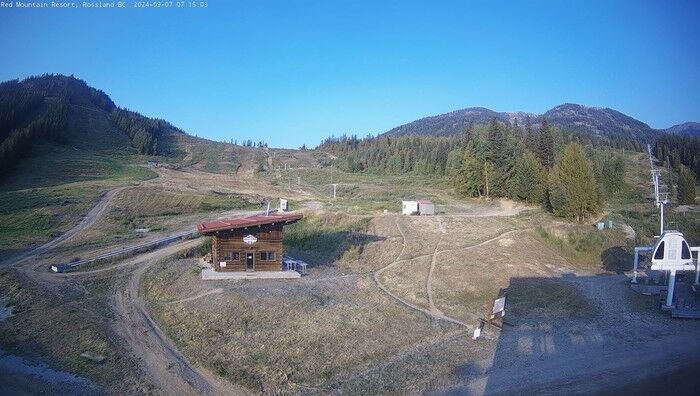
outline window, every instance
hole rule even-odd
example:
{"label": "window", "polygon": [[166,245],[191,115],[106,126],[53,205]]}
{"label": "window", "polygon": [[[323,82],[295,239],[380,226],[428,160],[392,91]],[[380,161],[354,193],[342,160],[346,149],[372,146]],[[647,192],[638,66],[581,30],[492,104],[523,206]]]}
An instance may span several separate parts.
{"label": "window", "polygon": [[659,245],[654,255],[654,259],[661,260],[665,259],[664,258],[665,241],[662,241]]}
{"label": "window", "polygon": [[224,260],[227,261],[235,261],[239,260],[240,256],[239,252],[235,251],[226,251],[228,252],[224,252]]}
{"label": "window", "polygon": [[275,259],[275,253],[273,252],[260,252],[260,260],[265,261],[274,261]]}
{"label": "window", "polygon": [[690,259],[692,258],[688,244],[684,241],[682,241],[682,253],[681,257],[683,260]]}

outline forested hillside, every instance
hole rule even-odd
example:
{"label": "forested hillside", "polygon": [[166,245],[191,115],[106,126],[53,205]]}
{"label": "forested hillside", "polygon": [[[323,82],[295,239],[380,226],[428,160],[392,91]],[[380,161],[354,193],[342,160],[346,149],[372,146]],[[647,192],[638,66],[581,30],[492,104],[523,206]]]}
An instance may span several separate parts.
{"label": "forested hillside", "polygon": [[38,143],[45,141],[61,144],[80,146],[90,145],[91,149],[116,148],[120,138],[104,128],[94,129],[96,113],[102,112],[106,120],[110,120],[130,141],[136,153],[153,155],[169,155],[174,151],[165,144],[159,144],[159,139],[183,132],[162,120],[148,118],[134,112],[118,108],[104,92],[90,87],[83,81],[70,76],[56,75],[43,75],[25,79],[8,81],[0,84],[0,175],[5,174],[26,157],[32,155],[32,149]]}
{"label": "forested hillside", "polygon": [[[456,136],[438,136],[422,135],[392,136],[383,135],[361,139],[354,137],[327,138],[318,148],[338,156],[336,166],[351,172],[401,173],[411,172],[446,177],[454,183],[455,192],[464,196],[479,197],[506,197],[538,204],[561,216],[580,220],[600,211],[603,196],[613,196],[621,189],[624,177],[624,160],[614,147],[580,134],[565,131],[549,125],[545,118],[538,129],[505,123],[493,118],[488,125],[472,125],[463,134]],[[633,148],[642,149],[638,142]]]}
{"label": "forested hillside", "polygon": [[[494,118],[505,123],[527,127],[538,128],[545,118],[549,124],[570,132],[575,132],[591,140],[632,148],[638,143],[644,144],[653,142],[663,130],[657,130],[642,122],[613,109],[566,103],[551,109],[540,115],[524,112],[496,112],[489,109],[478,107],[467,108],[433,116],[425,117],[394,128],[384,134],[389,135],[438,135],[442,136],[460,134],[471,124],[487,124]],[[693,134],[698,132],[697,123],[685,123],[671,127],[666,131],[681,134]]]}
{"label": "forested hillside", "polygon": [[654,143],[652,151],[662,164],[672,170],[671,186],[676,186],[676,198],[678,203],[683,204],[694,204],[696,195],[695,184],[699,180],[700,170],[700,136],[684,136],[672,134],[664,134]]}

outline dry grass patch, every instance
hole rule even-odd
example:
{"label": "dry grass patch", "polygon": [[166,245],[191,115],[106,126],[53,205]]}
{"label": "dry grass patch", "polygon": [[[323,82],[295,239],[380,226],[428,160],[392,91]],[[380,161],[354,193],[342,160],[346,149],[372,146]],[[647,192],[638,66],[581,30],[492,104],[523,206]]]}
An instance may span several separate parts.
{"label": "dry grass patch", "polygon": [[[432,321],[421,314],[406,308],[378,290],[369,276],[277,282],[269,281],[236,283],[223,292],[183,303],[161,303],[162,301],[182,299],[196,292],[190,288],[180,291],[181,285],[197,282],[190,260],[175,260],[164,265],[151,267],[146,275],[145,286],[149,309],[154,317],[188,358],[227,379],[255,391],[263,390],[268,393],[303,391],[303,386],[321,389],[336,388],[352,379],[361,382],[361,374],[396,356],[409,355],[417,346],[432,340],[437,342],[456,327]],[[402,389],[403,376],[387,379],[395,389]]]}
{"label": "dry grass patch", "polygon": [[428,256],[399,263],[382,273],[380,277],[381,283],[399,297],[409,302],[427,309],[429,309],[429,304],[426,289],[426,284],[431,262],[431,256]]}
{"label": "dry grass patch", "polygon": [[439,254],[433,280],[434,300],[437,307],[450,316],[469,322],[482,317],[488,312],[494,298],[498,296],[500,289],[508,287],[513,278],[537,276],[558,276],[566,270],[560,270],[563,261],[547,250],[528,232],[522,231],[473,249],[452,251]]}

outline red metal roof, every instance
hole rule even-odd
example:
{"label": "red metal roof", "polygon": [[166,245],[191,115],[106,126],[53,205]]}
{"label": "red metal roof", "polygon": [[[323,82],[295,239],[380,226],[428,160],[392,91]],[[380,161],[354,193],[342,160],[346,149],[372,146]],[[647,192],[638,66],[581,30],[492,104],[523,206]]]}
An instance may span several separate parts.
{"label": "red metal roof", "polygon": [[237,229],[253,226],[277,223],[292,223],[302,219],[304,214],[298,213],[276,213],[268,215],[257,215],[233,219],[220,220],[199,224],[196,229],[201,233],[205,234],[218,231]]}
{"label": "red metal roof", "polygon": [[425,199],[421,199],[416,201],[420,204],[432,204],[432,201]]}

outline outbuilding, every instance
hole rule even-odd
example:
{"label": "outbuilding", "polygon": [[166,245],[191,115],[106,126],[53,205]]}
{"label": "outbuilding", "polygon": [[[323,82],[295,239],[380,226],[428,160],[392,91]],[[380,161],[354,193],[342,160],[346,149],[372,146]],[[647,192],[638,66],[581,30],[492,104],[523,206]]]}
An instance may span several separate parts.
{"label": "outbuilding", "polygon": [[420,200],[418,200],[419,214],[422,215],[434,215],[435,213],[435,207],[432,201],[424,199]]}
{"label": "outbuilding", "polygon": [[202,235],[210,235],[212,239],[211,261],[214,271],[221,272],[256,272],[263,271],[267,272],[282,271],[283,245],[283,227],[303,219],[302,213],[276,213],[267,215],[258,215],[228,220],[221,220],[200,224],[196,227]]}
{"label": "outbuilding", "polygon": [[407,215],[435,215],[435,207],[432,201],[424,199],[419,200],[402,200],[402,214]]}
{"label": "outbuilding", "polygon": [[402,214],[407,215],[415,215],[419,214],[419,211],[418,202],[414,200],[403,200],[402,203]]}

